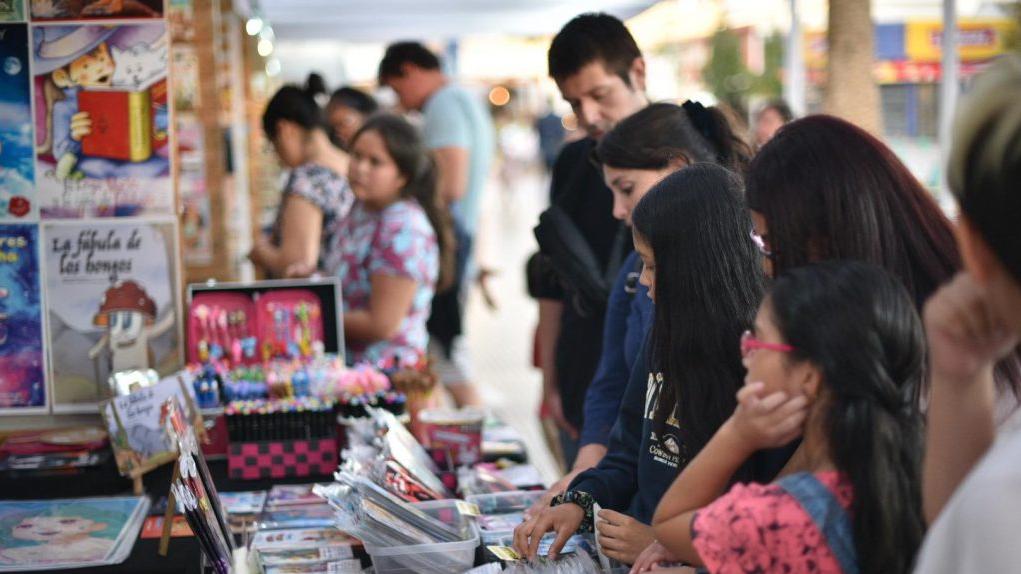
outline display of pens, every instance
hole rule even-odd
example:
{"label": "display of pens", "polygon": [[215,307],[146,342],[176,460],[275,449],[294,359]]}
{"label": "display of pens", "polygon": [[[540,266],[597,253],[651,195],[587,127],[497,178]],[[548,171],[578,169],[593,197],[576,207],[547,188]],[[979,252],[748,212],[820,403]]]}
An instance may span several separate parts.
{"label": "display of pens", "polygon": [[241,401],[230,402],[225,411],[228,435],[231,442],[251,442],[281,440],[304,440],[318,438],[334,437],[336,426],[333,403],[320,401],[311,397],[289,399]]}

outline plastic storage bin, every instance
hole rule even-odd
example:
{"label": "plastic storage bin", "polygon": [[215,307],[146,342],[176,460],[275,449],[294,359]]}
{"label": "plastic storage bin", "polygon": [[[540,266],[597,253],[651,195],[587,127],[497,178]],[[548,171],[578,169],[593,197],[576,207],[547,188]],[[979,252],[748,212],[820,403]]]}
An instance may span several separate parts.
{"label": "plastic storage bin", "polygon": [[427,514],[462,529],[465,534],[465,540],[457,542],[388,547],[373,546],[365,542],[364,546],[372,561],[376,574],[445,574],[463,572],[473,567],[477,548],[480,541],[479,532],[474,520],[461,514],[456,505],[456,500],[420,502],[416,506]]}

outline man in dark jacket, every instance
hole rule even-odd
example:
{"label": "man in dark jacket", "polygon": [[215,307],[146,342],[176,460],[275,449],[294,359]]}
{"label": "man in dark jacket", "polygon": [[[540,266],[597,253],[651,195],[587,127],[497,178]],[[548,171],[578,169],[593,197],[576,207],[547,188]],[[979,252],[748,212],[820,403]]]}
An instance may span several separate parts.
{"label": "man in dark jacket", "polygon": [[[605,184],[600,170],[591,160],[591,153],[600,138],[618,122],[647,105],[645,93],[645,62],[633,38],[620,20],[605,14],[583,14],[567,23],[552,41],[548,56],[550,73],[564,98],[571,106],[587,137],[564,147],[554,165],[551,186],[551,203],[567,215],[590,250],[604,277],[614,277],[618,266],[631,250],[630,237],[622,223],[612,216],[613,196]],[[573,278],[554,273],[537,273],[552,280],[532,280],[532,293],[539,301],[539,362],[543,372],[543,412],[557,423],[567,465],[572,464],[577,451],[586,391],[595,373],[601,347],[606,300],[589,300],[575,289]]]}

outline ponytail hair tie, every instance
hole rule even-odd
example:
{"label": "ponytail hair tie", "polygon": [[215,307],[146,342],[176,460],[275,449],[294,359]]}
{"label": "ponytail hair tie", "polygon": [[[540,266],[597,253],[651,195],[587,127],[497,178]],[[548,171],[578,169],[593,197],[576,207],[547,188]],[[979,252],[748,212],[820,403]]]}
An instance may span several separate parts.
{"label": "ponytail hair tie", "polygon": [[709,110],[700,103],[692,100],[688,100],[682,106],[694,126],[703,137],[708,141],[712,142],[712,129],[714,120]]}

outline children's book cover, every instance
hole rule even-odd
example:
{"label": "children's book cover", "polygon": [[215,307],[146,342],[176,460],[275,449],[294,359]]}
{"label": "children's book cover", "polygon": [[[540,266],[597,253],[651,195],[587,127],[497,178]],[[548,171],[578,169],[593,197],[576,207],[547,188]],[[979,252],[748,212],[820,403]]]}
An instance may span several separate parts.
{"label": "children's book cover", "polygon": [[0,366],[0,409],[19,409],[42,408],[46,406],[46,391],[38,246],[38,227],[34,224],[0,224]]}
{"label": "children's book cover", "polygon": [[0,501],[0,569],[7,570],[14,568],[27,570],[56,568],[62,566],[101,564],[111,559],[123,545],[136,535],[142,513],[149,502],[143,497],[120,497],[35,501]]}
{"label": "children's book cover", "polygon": [[50,353],[52,400],[56,412],[95,411],[97,402],[111,397],[108,379],[110,373],[127,370],[153,368],[165,376],[181,367],[180,303],[176,277],[177,269],[174,226],[172,221],[127,221],[50,224],[44,225],[43,254],[46,282],[48,337]]}
{"label": "children's book cover", "polygon": [[25,17],[24,15],[23,0],[0,0],[0,22],[24,21]]}
{"label": "children's book cover", "polygon": [[[37,215],[35,201],[30,85],[28,47],[28,24],[0,24],[0,126],[0,219],[31,219]],[[0,0],[1,13],[3,0]]]}
{"label": "children's book cover", "polygon": [[164,0],[29,0],[31,16],[33,21],[85,20],[98,19],[148,19],[162,18],[164,10]]}
{"label": "children's book cover", "polygon": [[64,218],[130,216],[173,213],[173,193],[170,166],[168,95],[167,91],[168,45],[166,26],[162,22],[141,24],[33,26],[32,33],[35,115],[36,180],[42,218]]}

